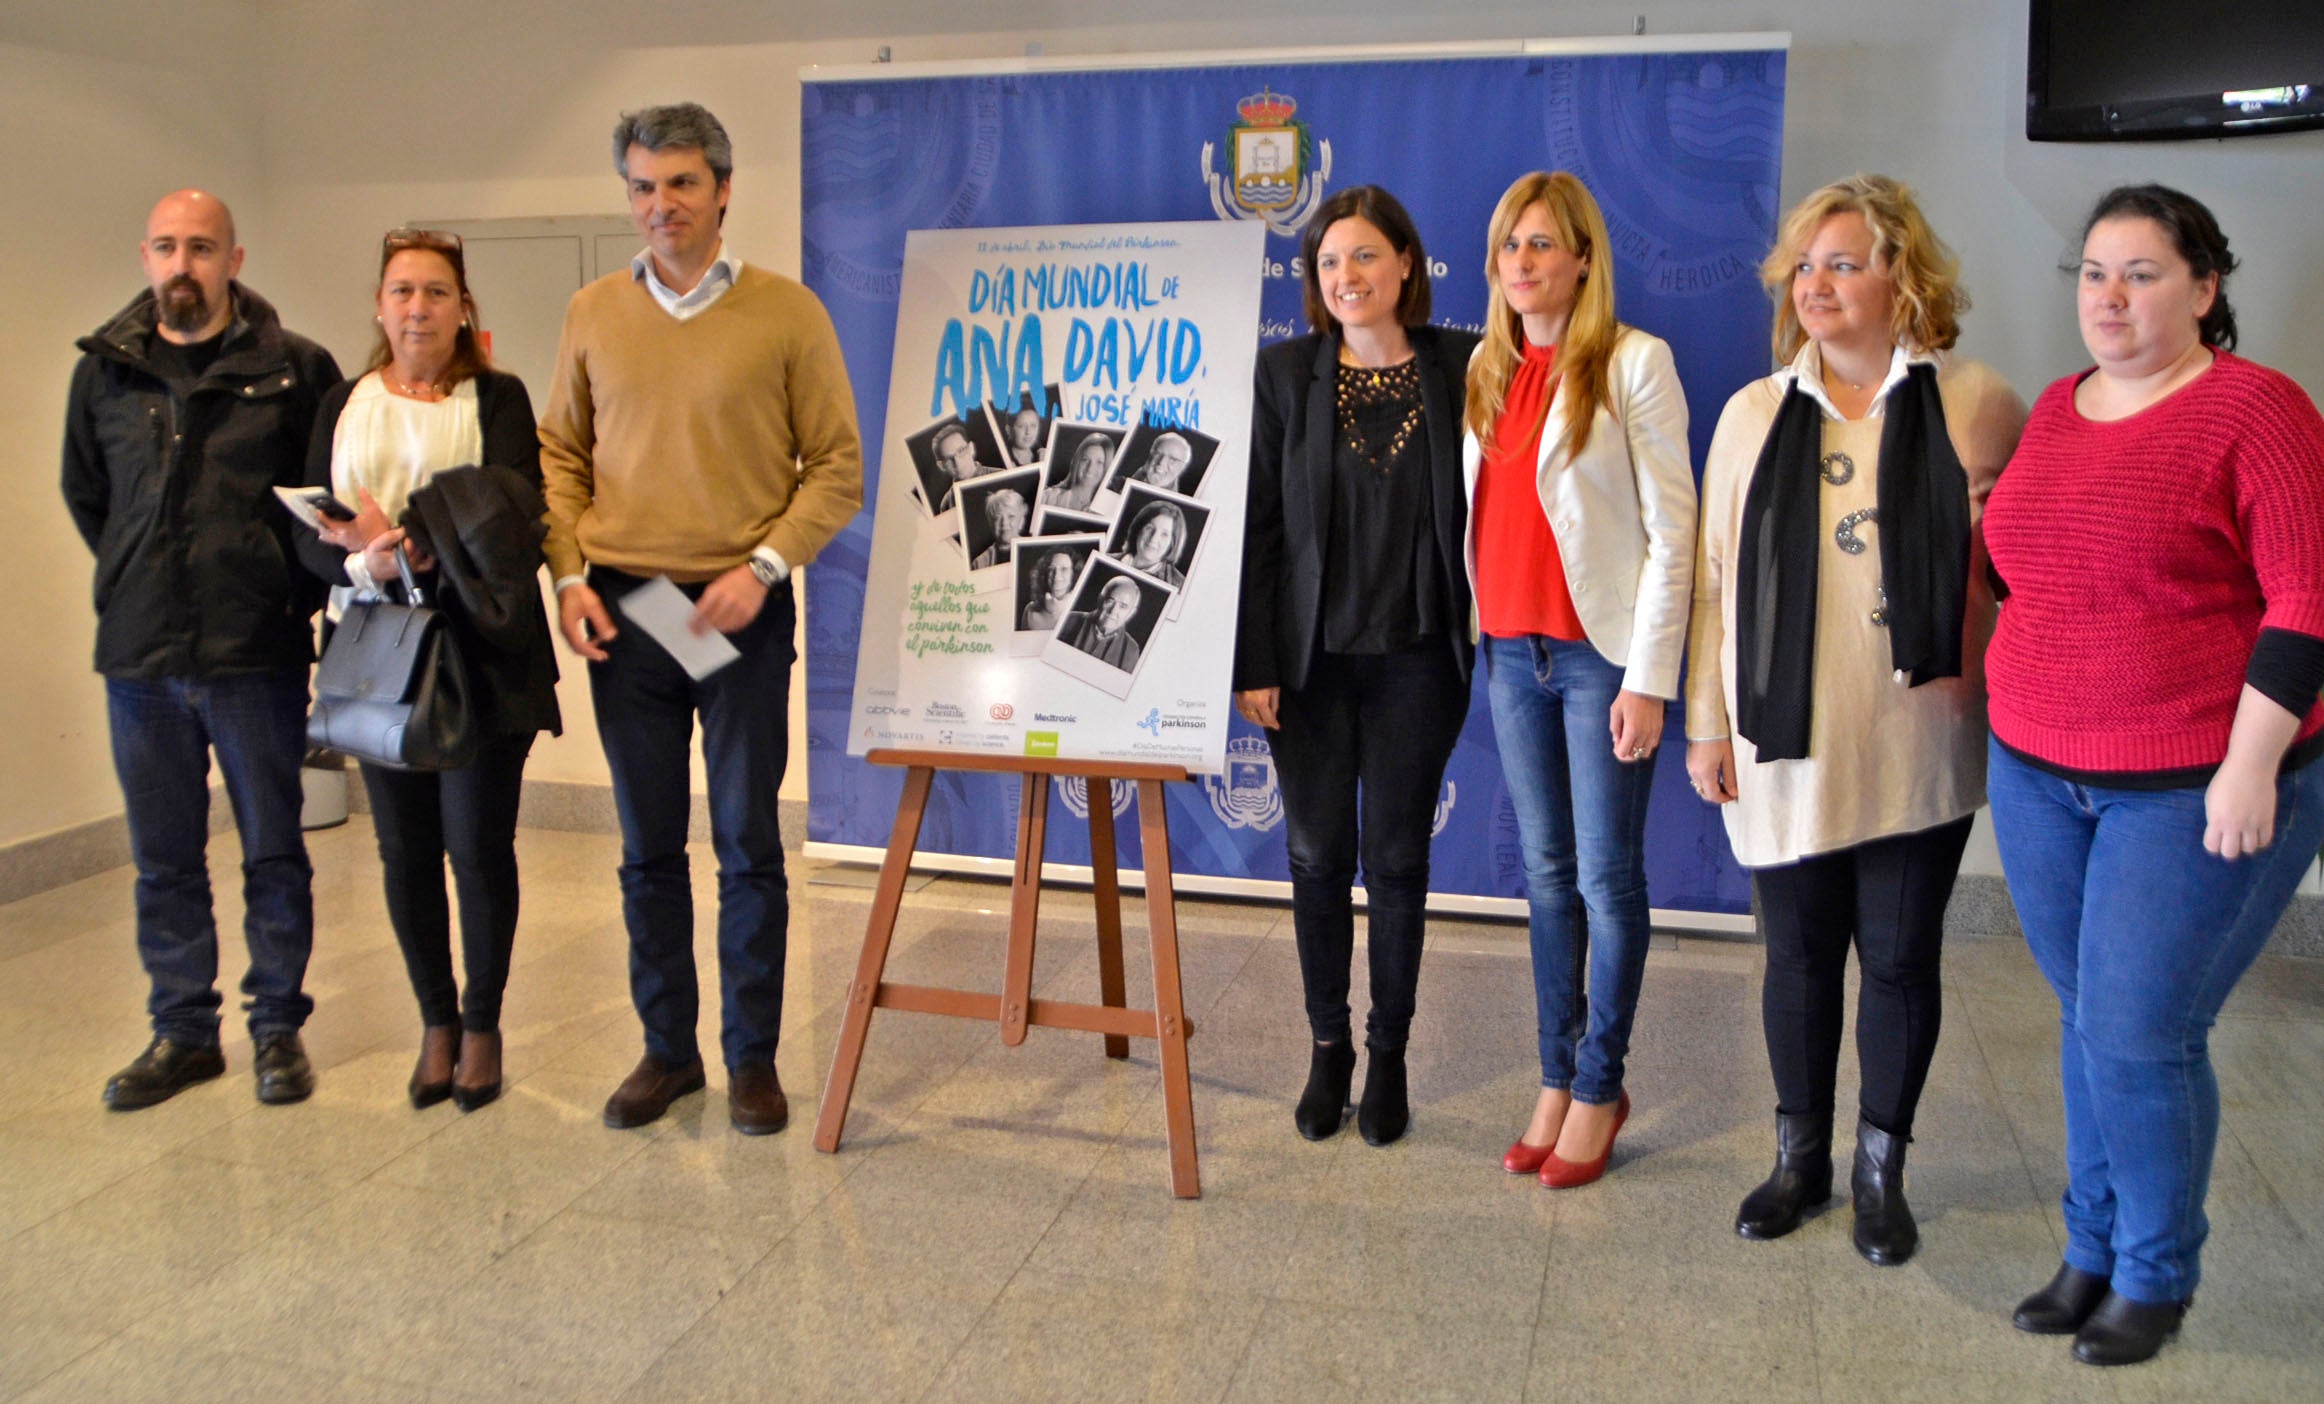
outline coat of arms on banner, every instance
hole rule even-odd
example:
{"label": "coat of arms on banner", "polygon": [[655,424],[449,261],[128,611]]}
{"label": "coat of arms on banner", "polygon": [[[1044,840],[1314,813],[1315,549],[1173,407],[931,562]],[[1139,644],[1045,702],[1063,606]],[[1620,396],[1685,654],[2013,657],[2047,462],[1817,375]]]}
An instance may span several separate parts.
{"label": "coat of arms on banner", "polygon": [[1221,774],[1200,776],[1210,808],[1220,821],[1232,828],[1272,829],[1283,820],[1283,807],[1272,754],[1265,741],[1253,736],[1233,737],[1226,743],[1224,768]]}
{"label": "coat of arms on banner", "polygon": [[[1077,776],[1060,776],[1053,779],[1057,794],[1067,808],[1075,817],[1085,820],[1089,817],[1089,798],[1087,780]],[[1118,817],[1126,813],[1136,795],[1134,782],[1116,779],[1109,782],[1112,812]]]}
{"label": "coat of arms on banner", "polygon": [[1448,778],[1443,783],[1438,804],[1436,808],[1431,832],[1432,838],[1441,834],[1447,825],[1457,801],[1457,784]]}
{"label": "coat of arms on banner", "polygon": [[1215,142],[1203,144],[1202,170],[1218,217],[1223,220],[1262,219],[1275,234],[1293,237],[1309,220],[1322,200],[1333,157],[1329,141],[1315,141],[1306,124],[1295,120],[1296,100],[1265,88],[1238,103],[1239,119],[1228,128],[1231,180],[1214,170]]}

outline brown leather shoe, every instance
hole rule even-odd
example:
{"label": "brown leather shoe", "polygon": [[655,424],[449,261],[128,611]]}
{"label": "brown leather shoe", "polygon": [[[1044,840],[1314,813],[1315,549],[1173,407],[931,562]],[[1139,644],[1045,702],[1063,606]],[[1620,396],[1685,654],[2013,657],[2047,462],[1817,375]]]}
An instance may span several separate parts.
{"label": "brown leather shoe", "polygon": [[656,1056],[646,1054],[610,1097],[603,1112],[604,1125],[613,1129],[629,1129],[646,1125],[660,1118],[676,1098],[702,1090],[705,1085],[704,1066],[698,1058],[676,1067],[665,1066]]}
{"label": "brown leather shoe", "polygon": [[736,1130],[747,1135],[761,1135],[779,1132],[787,1125],[789,1113],[787,1099],[774,1066],[770,1063],[749,1065],[730,1070],[729,1097],[731,1123]]}

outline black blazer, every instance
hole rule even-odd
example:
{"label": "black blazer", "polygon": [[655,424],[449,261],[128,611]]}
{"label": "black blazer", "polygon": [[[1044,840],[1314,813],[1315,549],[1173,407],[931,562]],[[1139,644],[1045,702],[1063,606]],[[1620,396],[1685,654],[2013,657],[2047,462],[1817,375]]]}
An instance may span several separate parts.
{"label": "black blazer", "polygon": [[[1320,635],[1325,552],[1332,510],[1336,378],[1341,344],[1336,333],[1317,333],[1275,344],[1261,351],[1256,366],[1242,582],[1232,687],[1237,691],[1269,687],[1300,688],[1306,683]],[[1470,591],[1465,565],[1467,499],[1462,456],[1462,420],[1467,365],[1479,337],[1461,330],[1417,326],[1407,332],[1419,362],[1444,613],[1430,628],[1445,639],[1463,681],[1469,677],[1473,656]]]}

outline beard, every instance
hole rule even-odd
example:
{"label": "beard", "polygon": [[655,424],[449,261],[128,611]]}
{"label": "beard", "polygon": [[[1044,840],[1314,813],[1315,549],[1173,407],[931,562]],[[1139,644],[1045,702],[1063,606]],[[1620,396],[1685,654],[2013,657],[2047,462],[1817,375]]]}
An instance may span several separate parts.
{"label": "beard", "polygon": [[205,289],[189,276],[179,275],[168,280],[157,292],[157,302],[161,321],[169,330],[183,334],[199,331],[209,323],[213,312]]}

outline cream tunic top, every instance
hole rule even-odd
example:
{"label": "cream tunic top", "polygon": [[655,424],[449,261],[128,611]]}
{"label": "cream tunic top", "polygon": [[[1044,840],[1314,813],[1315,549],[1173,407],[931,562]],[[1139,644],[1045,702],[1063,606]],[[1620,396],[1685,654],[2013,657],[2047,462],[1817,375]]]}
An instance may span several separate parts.
{"label": "cream tunic top", "polygon": [[[351,391],[334,428],[331,473],[333,495],[351,508],[359,507],[358,488],[369,492],[390,522],[400,520],[411,494],[441,470],[482,463],[483,449],[476,378],[465,379],[442,401],[424,402],[391,393],[376,370],[363,376]],[[353,596],[377,595],[377,585],[370,577],[361,552],[349,552],[346,569]],[[343,606],[348,591],[334,590],[333,606]]]}
{"label": "cream tunic top", "polygon": [[[1996,373],[1979,363],[1897,351],[1871,408],[1861,421],[1843,420],[1822,390],[1820,350],[1810,341],[1788,367],[1735,393],[1722,413],[1706,460],[1688,656],[1686,732],[1689,741],[1732,740],[1738,797],[1722,816],[1737,860],[1747,868],[1781,864],[1886,837],[1919,832],[1969,815],[1984,803],[1986,727],[1983,656],[1996,613],[1977,527],[1986,497],[2022,432],[2026,407]],[[1750,740],[1730,730],[1735,701],[1734,584],[1745,501],[1764,441],[1795,378],[1823,410],[1823,453],[1812,715],[1807,757],[1761,763]],[[1969,480],[1972,550],[1962,676],[1913,687],[1893,670],[1887,631],[1871,618],[1881,599],[1878,522],[1861,522],[1851,534],[1865,549],[1851,554],[1840,545],[1840,525],[1850,514],[1876,508],[1884,397],[1916,361],[1934,362],[1949,435]]]}

